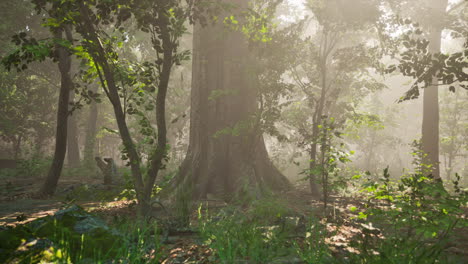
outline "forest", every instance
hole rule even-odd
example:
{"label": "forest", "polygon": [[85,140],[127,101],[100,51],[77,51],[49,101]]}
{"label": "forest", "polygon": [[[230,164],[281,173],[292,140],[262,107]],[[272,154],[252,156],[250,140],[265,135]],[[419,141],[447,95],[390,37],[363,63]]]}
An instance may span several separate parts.
{"label": "forest", "polygon": [[389,264],[468,263],[468,0],[0,0],[0,263],[273,263],[324,263]]}

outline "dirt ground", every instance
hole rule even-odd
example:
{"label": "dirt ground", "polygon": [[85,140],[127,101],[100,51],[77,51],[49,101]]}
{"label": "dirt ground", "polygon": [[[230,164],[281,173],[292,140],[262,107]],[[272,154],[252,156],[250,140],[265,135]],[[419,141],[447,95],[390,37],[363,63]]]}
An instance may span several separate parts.
{"label": "dirt ground", "polygon": [[[38,218],[51,215],[69,202],[62,198],[42,199],[34,199],[34,195],[39,189],[43,179],[31,178],[19,178],[0,181],[0,226],[23,224]],[[350,206],[363,207],[355,198],[344,198],[334,197],[325,215],[323,208],[323,204],[314,200],[308,191],[307,186],[299,183],[291,190],[281,195],[290,208],[299,215],[309,216],[314,214],[319,218],[327,217],[332,222],[341,222],[337,224],[332,224],[326,227],[332,232],[337,233],[327,241],[338,254],[354,250],[347,245],[351,238],[363,232],[350,220],[352,216],[349,212]],[[172,239],[166,249],[168,257],[164,263],[180,263],[184,260],[197,258],[198,263],[210,263],[213,254],[212,250],[196,242],[192,233],[182,234],[173,234]],[[106,218],[110,219],[115,216],[120,216],[124,215],[135,216],[135,209],[132,205],[133,201],[119,201],[103,203],[99,201],[72,201],[75,203]],[[457,231],[458,235],[456,240],[448,250],[455,254],[465,256],[468,261],[468,233],[466,229]],[[101,184],[99,179],[77,178],[75,179],[64,179],[59,182],[58,193],[72,186],[85,183],[90,184]],[[224,202],[200,201],[212,208],[221,208],[225,206]]]}
{"label": "dirt ground", "polygon": [[[67,204],[67,200],[58,198],[44,199],[35,199],[34,196],[39,189],[44,180],[41,178],[10,178],[0,181],[0,225],[12,225],[20,223],[25,223],[44,216],[51,215],[59,209]],[[74,179],[64,179],[59,182],[58,192],[72,186],[86,182],[84,183],[94,184],[100,182],[95,179],[78,178]],[[87,209],[96,208],[100,206],[100,203],[96,201],[80,201],[76,203]]]}

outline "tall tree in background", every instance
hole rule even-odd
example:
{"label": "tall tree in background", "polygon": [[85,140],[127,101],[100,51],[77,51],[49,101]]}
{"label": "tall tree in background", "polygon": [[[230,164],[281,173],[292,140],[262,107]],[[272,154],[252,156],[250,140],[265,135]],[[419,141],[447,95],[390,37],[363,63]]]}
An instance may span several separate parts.
{"label": "tall tree in background", "polygon": [[[26,158],[28,154],[34,154],[38,157],[43,157],[43,151],[48,140],[54,137],[55,118],[56,106],[59,84],[59,75],[56,70],[56,64],[51,62],[31,65],[25,70],[21,69],[17,72],[9,71],[2,67],[0,69],[0,143],[11,143],[12,149],[11,154],[6,147],[0,152],[4,159],[8,155],[9,157]],[[33,30],[37,39],[48,38],[50,31],[40,28],[41,19],[31,14],[32,4],[28,1],[5,0],[0,3],[0,51],[0,57],[7,56],[9,52],[13,52],[16,47],[11,41],[11,37],[21,31]],[[34,148],[32,152],[20,150],[29,149],[34,141]],[[17,20],[18,16],[24,19]]]}
{"label": "tall tree in background", "polygon": [[[240,32],[234,32],[226,29],[221,18],[215,24],[204,27],[196,24],[194,29],[193,50],[191,106],[189,148],[185,159],[182,164],[176,183],[192,186],[193,197],[203,197],[208,194],[225,195],[229,196],[240,191],[246,191],[255,197],[260,195],[260,187],[267,187],[276,190],[285,188],[289,186],[288,180],[277,170],[269,159],[262,133],[256,124],[257,109],[258,87],[255,87],[254,64],[248,45],[248,39]],[[232,0],[228,2],[239,8],[246,8],[248,1],[244,0]]]}
{"label": "tall tree in background", "polygon": [[[324,156],[325,151],[328,147],[324,136],[330,128],[324,125],[331,118],[337,121],[334,129],[337,129],[336,124],[343,124],[360,100],[368,94],[384,87],[371,74],[377,55],[375,49],[368,43],[371,36],[370,30],[377,19],[379,14],[375,0],[362,0],[350,2],[339,0],[317,1],[309,2],[309,8],[313,16],[315,34],[304,41],[300,41],[295,51],[297,57],[291,67],[291,76],[305,98],[307,106],[301,109],[305,114],[303,122],[294,124],[298,129],[303,142],[308,142],[309,166],[307,171],[311,193],[317,198],[321,198],[321,192],[326,193],[328,183],[324,180],[327,172]],[[303,95],[299,99],[303,101]]]}
{"label": "tall tree in background", "polygon": [[[80,154],[78,136],[78,130],[76,114],[77,116],[78,112],[73,110],[70,106],[71,114],[68,119],[67,130],[68,130],[67,137],[67,160],[69,168],[76,168],[80,166]],[[70,91],[70,96],[69,103],[74,105],[75,99],[75,94],[74,90]]]}
{"label": "tall tree in background", "polygon": [[[54,157],[45,182],[39,192],[39,195],[52,195],[55,191],[63,166],[66,153],[67,141],[67,126],[68,122],[70,93],[73,88],[73,82],[70,74],[71,64],[71,54],[69,47],[73,41],[71,26],[67,24],[55,25],[48,27],[53,34],[52,38],[47,38],[39,40],[33,37],[28,37],[27,32],[21,32],[13,36],[13,41],[18,47],[7,56],[2,59],[2,63],[6,66],[8,70],[14,67],[19,71],[27,70],[29,63],[36,61],[43,61],[47,58],[51,58],[58,63],[58,67],[60,75],[60,87],[58,107],[57,112],[56,139]],[[52,19],[56,19],[57,12],[48,13]]]}
{"label": "tall tree in background", "polygon": [[[425,87],[423,94],[423,110],[422,133],[422,137],[421,142],[422,146],[422,150],[426,155],[423,162],[431,165],[432,175],[435,179],[440,179],[439,150],[439,97],[438,93],[439,85],[438,86],[439,80],[435,75],[432,79],[432,84]],[[444,28],[444,15],[448,4],[448,0],[431,0],[430,2],[428,15],[430,15],[435,21],[439,21],[430,26],[428,39],[429,41],[429,51],[432,55],[441,52],[441,45],[442,31]]]}
{"label": "tall tree in background", "polygon": [[[85,167],[89,169],[95,168],[95,149],[97,130],[98,110],[99,112],[97,103],[94,99],[89,106],[89,115],[87,121],[84,147],[83,156],[83,162]],[[98,88],[97,84],[93,84],[91,91],[96,94]]]}
{"label": "tall tree in background", "polygon": [[468,92],[460,91],[457,93],[453,93],[445,91],[442,95],[441,102],[441,152],[442,162],[445,174],[445,179],[449,182],[453,180],[453,173],[463,173],[463,164],[467,163],[466,159],[468,156],[466,152],[468,149]]}
{"label": "tall tree in background", "polygon": [[[455,91],[455,84],[468,90],[468,74],[462,70],[468,65],[466,58],[466,53],[468,46],[466,39],[467,33],[465,19],[447,15],[452,11],[466,5],[466,1],[460,1],[447,12],[448,0],[423,1],[416,9],[413,4],[402,1],[389,1],[394,13],[398,15],[395,23],[399,29],[406,29],[399,33],[402,45],[397,45],[399,56],[399,63],[398,68],[403,75],[413,77],[415,81],[405,95],[400,100],[405,100],[418,98],[420,88],[423,88],[423,115],[421,149],[425,154],[423,161],[433,178],[440,180],[439,157],[439,106],[438,91],[441,85],[449,86],[450,91]],[[451,29],[451,36],[465,38],[464,50],[447,54],[441,52],[442,33],[443,29]],[[391,72],[396,69],[395,64],[389,68]],[[402,16],[411,17],[412,19],[401,19]]]}

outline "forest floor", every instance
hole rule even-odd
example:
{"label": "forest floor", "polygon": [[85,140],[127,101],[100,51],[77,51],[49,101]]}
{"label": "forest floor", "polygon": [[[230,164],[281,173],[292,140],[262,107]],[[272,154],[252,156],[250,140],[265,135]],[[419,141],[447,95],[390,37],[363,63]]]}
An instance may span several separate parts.
{"label": "forest floor", "polygon": [[[47,200],[34,198],[34,194],[39,190],[42,181],[35,178],[10,178],[0,182],[0,226],[15,226],[24,224],[45,216],[52,215],[62,208],[72,203],[81,206],[87,211],[97,215],[111,225],[113,220],[124,217],[131,220],[136,218],[135,202],[131,200],[105,201],[95,197],[86,197],[86,192],[82,191],[82,186],[93,186],[103,192],[110,191],[107,187],[103,187],[98,179],[82,178],[67,178],[60,181],[56,196]],[[334,257],[342,257],[350,253],[356,253],[356,249],[349,243],[355,238],[363,235],[364,230],[373,229],[354,221],[355,215],[350,212],[351,207],[362,208],[363,204],[358,197],[332,197],[327,210],[324,211],[323,203],[315,201],[307,189],[306,184],[298,183],[294,189],[280,194],[282,203],[288,208],[289,215],[298,219],[315,218],[320,220],[331,235],[325,240]],[[196,230],[199,223],[199,209],[195,205],[190,212],[190,225],[194,228],[182,229],[174,229],[169,231],[162,247],[163,259],[160,263],[220,263],[214,256],[214,250],[205,244]],[[462,259],[468,263],[468,233],[466,229],[456,231],[457,235],[446,250]],[[203,200],[196,203],[203,206],[204,211],[217,212],[229,206],[224,202],[219,200]],[[155,219],[162,222],[175,217],[173,214],[160,208],[155,211]],[[268,263],[308,263],[301,260],[296,256],[286,256]],[[291,235],[291,243],[305,243],[304,239]],[[240,211],[248,215],[250,207],[239,206]],[[257,263],[248,261],[238,263]],[[71,198],[70,193],[77,196]]]}

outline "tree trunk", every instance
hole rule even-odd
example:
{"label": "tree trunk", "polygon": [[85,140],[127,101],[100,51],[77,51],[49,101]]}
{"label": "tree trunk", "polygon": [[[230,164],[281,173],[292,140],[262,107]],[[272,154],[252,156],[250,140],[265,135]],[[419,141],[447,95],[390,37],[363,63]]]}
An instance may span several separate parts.
{"label": "tree trunk", "polygon": [[144,186],[142,174],[140,167],[141,160],[134,143],[127,125],[125,113],[121,103],[117,86],[115,82],[113,69],[106,57],[106,52],[101,44],[101,42],[91,19],[90,11],[84,3],[80,3],[80,10],[83,15],[83,22],[81,34],[90,41],[93,45],[87,48],[92,51],[91,54],[96,65],[96,69],[98,73],[102,86],[107,96],[112,104],[120,136],[124,146],[126,154],[128,158],[138,201],[140,202],[145,200],[143,196],[144,190]]}
{"label": "tree trunk", "polygon": [[21,155],[21,151],[22,135],[18,135],[18,136],[13,138],[16,139],[12,141],[14,157],[15,160],[19,159]]}
{"label": "tree trunk", "polygon": [[322,69],[322,73],[321,94],[318,102],[314,110],[313,119],[313,123],[312,134],[311,138],[312,142],[310,147],[309,176],[309,183],[311,191],[312,196],[316,199],[320,197],[326,198],[322,196],[323,187],[327,184],[324,182],[319,180],[316,173],[318,165],[324,165],[317,162],[317,149],[319,141],[320,130],[319,126],[322,122],[326,90],[326,64],[320,65]]}
{"label": "tree trunk", "polygon": [[309,185],[311,192],[312,195],[314,199],[318,199],[322,196],[321,185],[316,174],[317,160],[317,145],[318,145],[316,141],[318,139],[319,131],[318,124],[319,126],[318,121],[314,121],[312,134],[312,138],[313,140],[310,146],[309,155]]}
{"label": "tree trunk", "polygon": [[161,26],[159,39],[152,39],[153,43],[153,49],[157,51],[158,42],[162,40],[163,56],[162,68],[159,73],[159,82],[156,99],[156,114],[157,136],[157,144],[150,158],[150,167],[148,172],[148,176],[145,180],[145,187],[143,195],[143,200],[140,201],[140,215],[147,216],[151,205],[151,197],[154,185],[159,172],[163,167],[164,160],[167,155],[167,137],[166,114],[166,99],[173,62],[173,50],[178,47],[172,42],[169,27],[169,19],[165,16],[161,16],[157,22]]}
{"label": "tree trunk", "polygon": [[[94,162],[95,154],[96,135],[97,131],[98,108],[96,102],[92,101],[90,105],[89,111],[89,115],[87,125],[83,155],[84,155],[83,160],[85,168],[91,169],[96,167]],[[94,85],[92,90],[95,94],[97,91],[97,85]]]}
{"label": "tree trunk", "polygon": [[[67,139],[67,155],[68,167],[72,168],[76,168],[80,166],[80,156],[78,138],[78,130],[76,122],[76,110],[68,117],[67,132],[68,130]],[[70,103],[74,103],[75,94],[73,91],[70,91]]]}
{"label": "tree trunk", "polygon": [[[252,63],[247,41],[240,32],[229,32],[220,22],[216,25],[204,27],[197,25],[194,28],[190,130],[189,148],[175,183],[192,186],[192,196],[196,198],[204,197],[208,194],[216,194],[227,198],[244,190],[257,198],[260,194],[260,188],[267,187],[274,190],[284,189],[289,186],[288,180],[277,170],[269,159],[262,134],[255,122],[257,111],[257,89],[253,86],[252,73]],[[245,6],[246,1],[236,0],[231,3]]]}
{"label": "tree trunk", "polygon": [[[58,66],[61,77],[61,84],[59,96],[59,100],[57,114],[56,141],[53,161],[48,174],[47,178],[39,192],[40,195],[53,195],[56,189],[63,165],[65,157],[67,145],[67,122],[68,118],[70,93],[73,85],[70,75],[71,62],[71,58],[66,48],[56,44],[58,59]],[[70,27],[66,26],[64,29],[56,32],[54,37],[58,39],[62,38],[62,32],[64,31],[67,39],[71,42],[72,38]]]}
{"label": "tree trunk", "polygon": [[325,112],[325,102],[328,90],[328,69],[327,62],[330,54],[334,47],[335,43],[329,40],[329,33],[328,28],[324,27],[322,30],[322,38],[320,44],[319,60],[317,66],[320,72],[320,98],[316,101],[312,101],[312,98],[309,98],[310,102],[310,107],[315,110],[312,116],[313,124],[311,137],[309,169],[309,183],[312,195],[316,199],[320,197],[324,198],[325,192],[324,188],[327,183],[319,180],[316,173],[318,165],[322,167],[325,165],[317,162],[318,157],[317,152],[317,148],[319,144],[323,147],[323,143],[319,142],[320,130],[320,126],[322,123],[323,116]]}
{"label": "tree trunk", "polygon": [[[439,112],[438,89],[438,78],[434,76],[432,83],[433,85],[424,88],[423,99],[423,110],[422,133],[422,150],[426,155],[423,160],[423,163],[427,165],[431,165],[431,173],[434,178],[440,180],[439,157]],[[429,53],[434,54],[440,52],[441,48],[441,34],[443,29],[442,25],[437,25],[430,29],[429,42]],[[441,18],[445,12],[449,0],[436,0],[431,8],[434,8],[434,14]]]}

